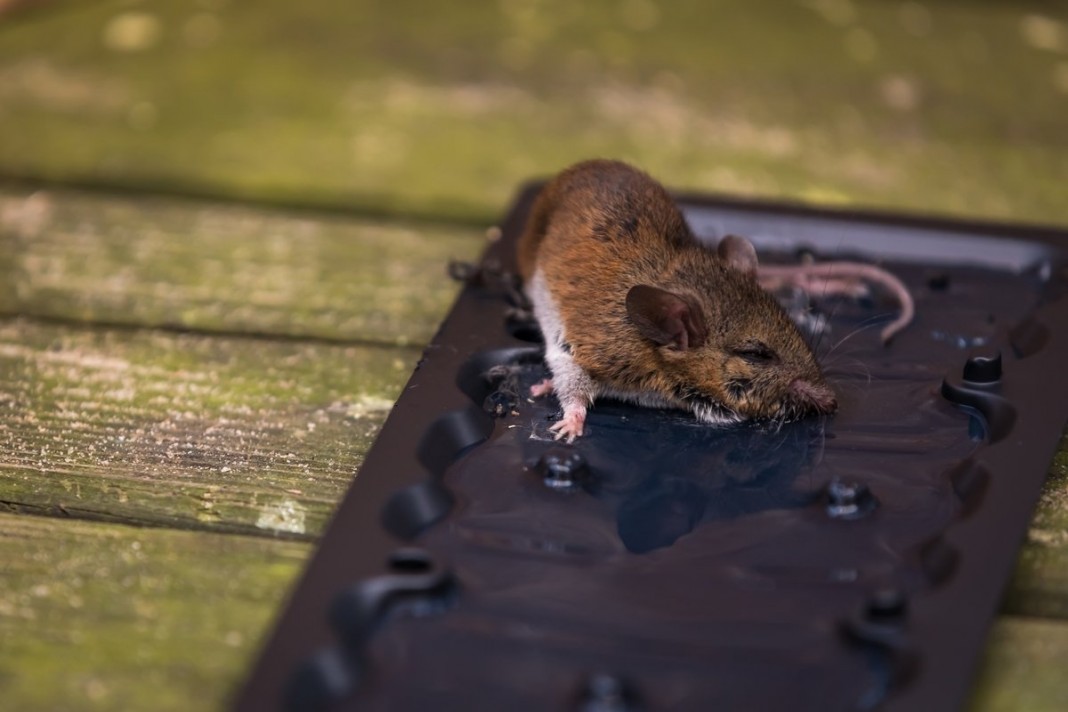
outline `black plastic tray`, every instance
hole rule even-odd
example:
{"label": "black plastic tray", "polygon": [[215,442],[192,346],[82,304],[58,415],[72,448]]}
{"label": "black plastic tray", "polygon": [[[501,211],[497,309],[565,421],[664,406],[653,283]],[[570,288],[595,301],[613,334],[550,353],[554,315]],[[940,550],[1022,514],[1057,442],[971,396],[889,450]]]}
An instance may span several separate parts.
{"label": "black plastic tray", "polygon": [[822,305],[831,332],[820,337],[825,369],[839,396],[840,410],[832,419],[797,422],[775,430],[758,424],[719,429],[696,424],[685,414],[600,401],[590,412],[587,435],[568,448],[548,439],[556,401],[524,397],[528,386],[543,375],[536,329],[511,317],[508,279],[517,239],[537,186],[526,188],[409,381],[235,704],[237,709],[463,710],[622,712],[626,710],[953,710],[964,705],[986,632],[1008,578],[1068,414],[1067,234],[1057,230],[812,210],[798,207],[683,196],[679,202],[699,237],[714,239],[731,232],[750,236],[765,260],[788,261],[807,251],[822,259],[876,260],[902,277],[917,300],[917,319],[886,348],[871,325],[895,310],[877,301]]}

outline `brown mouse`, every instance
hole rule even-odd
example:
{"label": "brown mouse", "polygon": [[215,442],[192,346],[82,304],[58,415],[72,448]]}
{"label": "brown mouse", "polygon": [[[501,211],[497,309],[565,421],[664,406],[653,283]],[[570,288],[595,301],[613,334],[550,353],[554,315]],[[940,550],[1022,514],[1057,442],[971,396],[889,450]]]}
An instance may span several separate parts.
{"label": "brown mouse", "polygon": [[833,412],[838,405],[808,344],[780,305],[757,283],[757,253],[746,239],[729,235],[715,251],[697,241],[669,193],[649,175],[619,161],[592,160],[567,168],[543,188],[536,199],[518,250],[519,271],[545,339],[547,364],[553,376],[531,389],[535,397],[555,390],[564,415],[550,430],[570,442],[583,433],[587,410],[598,396],[616,397],[650,407],[671,407],[689,410],[703,423],[726,423],[752,419],[789,420],[809,414]]}

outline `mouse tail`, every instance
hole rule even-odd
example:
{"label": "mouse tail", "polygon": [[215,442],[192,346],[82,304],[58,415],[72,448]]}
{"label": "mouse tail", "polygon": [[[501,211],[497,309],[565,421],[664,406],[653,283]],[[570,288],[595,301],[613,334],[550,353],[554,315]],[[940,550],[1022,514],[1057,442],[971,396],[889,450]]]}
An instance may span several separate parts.
{"label": "mouse tail", "polygon": [[773,290],[789,284],[797,285],[810,295],[817,295],[821,292],[828,294],[849,294],[854,281],[867,281],[883,287],[898,301],[901,314],[882,330],[881,339],[885,345],[914,319],[915,305],[910,292],[897,276],[885,269],[871,264],[852,262],[829,262],[801,265],[761,265],[758,269],[758,279],[763,288]]}

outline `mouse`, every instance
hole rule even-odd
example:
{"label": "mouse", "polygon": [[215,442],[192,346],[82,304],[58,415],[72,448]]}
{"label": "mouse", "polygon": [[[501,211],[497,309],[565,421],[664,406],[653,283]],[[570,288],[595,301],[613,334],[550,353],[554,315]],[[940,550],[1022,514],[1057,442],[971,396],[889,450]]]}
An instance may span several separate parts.
{"label": "mouse", "polygon": [[697,240],[667,189],[646,173],[621,161],[598,159],[571,165],[546,184],[537,195],[517,247],[517,264],[524,291],[545,339],[545,362],[552,376],[531,387],[532,398],[556,393],[563,416],[549,428],[556,439],[572,443],[584,433],[587,412],[597,398],[612,397],[647,407],[685,409],[705,424],[726,424],[759,419],[784,422],[810,415],[835,413],[838,402],[807,342],[780,304],[758,281],[758,259],[753,245],[743,237],[728,235],[713,249]]}

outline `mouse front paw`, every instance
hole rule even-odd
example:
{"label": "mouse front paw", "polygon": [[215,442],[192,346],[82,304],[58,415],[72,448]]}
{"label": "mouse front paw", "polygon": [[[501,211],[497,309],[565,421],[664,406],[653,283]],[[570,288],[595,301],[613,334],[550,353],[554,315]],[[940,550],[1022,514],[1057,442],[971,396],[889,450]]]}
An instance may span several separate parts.
{"label": "mouse front paw", "polygon": [[530,387],[530,395],[535,398],[547,395],[553,392],[553,380],[550,378],[546,378]]}
{"label": "mouse front paw", "polygon": [[575,439],[583,434],[586,414],[585,408],[573,410],[566,410],[562,419],[549,428],[554,434],[554,440],[566,439],[567,444],[573,443]]}

